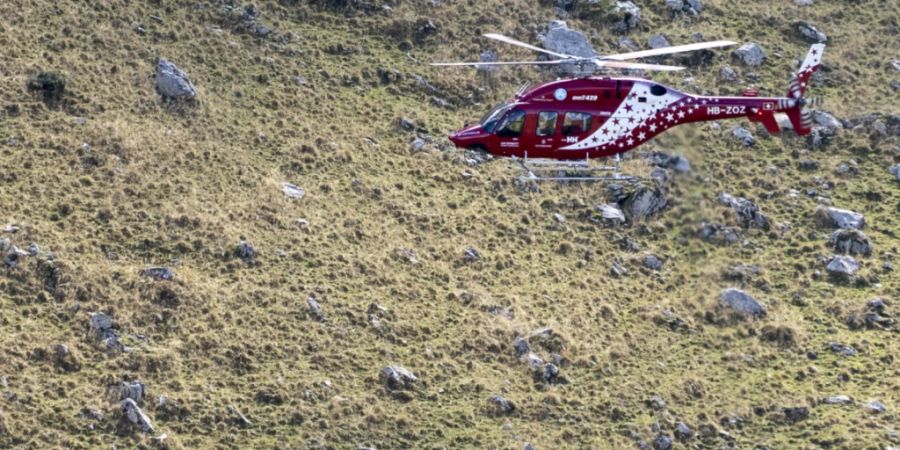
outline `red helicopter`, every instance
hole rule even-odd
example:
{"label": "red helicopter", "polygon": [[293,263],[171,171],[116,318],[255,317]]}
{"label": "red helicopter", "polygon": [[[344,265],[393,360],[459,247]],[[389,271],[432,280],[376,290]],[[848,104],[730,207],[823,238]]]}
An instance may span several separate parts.
{"label": "red helicopter", "polygon": [[[448,137],[457,147],[487,151],[491,154],[519,159],[532,179],[566,179],[603,180],[599,177],[539,177],[534,174],[535,168],[529,161],[554,169],[615,170],[614,179],[633,178],[619,175],[619,155],[637,147],[671,127],[685,123],[743,117],[762,123],[769,132],[775,133],[781,130],[776,114],[785,114],[793,130],[800,136],[810,133],[811,114],[803,107],[810,103],[804,96],[810,78],[819,66],[825,46],[815,43],[792,80],[786,97],[759,97],[756,90],[746,90],[742,96],[704,96],[688,94],[647,79],[591,76],[547,82],[530,88],[526,84],[509,100],[495,107],[476,124],[466,126]],[[675,71],[684,67],[626,62],[628,60],[733,45],[733,41],[715,41],[588,58],[553,52],[502,35],[490,33],[486,37],[551,55],[560,59],[524,62],[433,63],[439,66],[460,66],[589,64],[600,68]],[[591,167],[590,158],[615,156],[616,167]]]}

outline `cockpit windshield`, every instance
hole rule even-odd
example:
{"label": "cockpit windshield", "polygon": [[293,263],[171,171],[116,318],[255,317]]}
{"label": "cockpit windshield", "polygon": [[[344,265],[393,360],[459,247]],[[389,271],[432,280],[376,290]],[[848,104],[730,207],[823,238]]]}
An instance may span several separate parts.
{"label": "cockpit windshield", "polygon": [[496,126],[498,122],[513,105],[508,102],[504,102],[491,109],[488,113],[484,115],[480,121],[479,121],[485,131],[491,133]]}

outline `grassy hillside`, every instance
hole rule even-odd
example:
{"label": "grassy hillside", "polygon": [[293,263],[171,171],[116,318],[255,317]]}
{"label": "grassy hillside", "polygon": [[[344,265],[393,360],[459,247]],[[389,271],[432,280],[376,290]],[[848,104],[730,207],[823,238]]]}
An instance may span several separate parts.
{"label": "grassy hillside", "polygon": [[[9,0],[0,5],[0,230],[0,238],[23,250],[36,243],[38,252],[0,270],[0,448],[524,448],[635,448],[686,423],[694,436],[673,448],[878,448],[899,444],[900,370],[897,328],[853,329],[846,320],[876,297],[888,304],[883,316],[900,318],[900,281],[883,266],[899,252],[900,183],[887,169],[900,161],[894,67],[900,6],[891,0],[795,3],[707,0],[699,17],[671,16],[664,1],[642,0],[642,25],[627,34],[643,48],[652,34],[663,33],[673,44],[691,42],[691,35],[759,43],[769,55],[762,67],[746,68],[723,49],[708,64],[653,78],[691,92],[732,95],[756,86],[765,94],[783,95],[790,73],[810,45],[792,27],[799,19],[813,23],[829,37],[822,75],[815,78],[809,94],[824,97],[824,109],[852,123],[872,112],[882,116],[838,132],[827,146],[816,148],[790,133],[769,137],[742,121],[692,125],[670,131],[648,147],[688,157],[692,173],[673,175],[665,190],[670,206],[656,217],[610,228],[596,222],[594,206],[611,201],[603,185],[544,184],[536,191],[516,182],[518,168],[506,159],[473,165],[443,137],[528,82],[554,77],[530,68],[502,69],[489,78],[470,70],[433,69],[425,62],[473,59],[490,48],[506,59],[535,56],[477,37],[493,30],[536,44],[535,33],[557,17],[552,5],[524,1],[478,2],[467,0],[366,2],[326,0],[258,2],[259,17],[249,21],[244,4],[217,1],[123,0],[72,1]],[[831,229],[816,226],[815,209],[824,203],[864,213],[873,250],[853,282],[835,282],[824,272]],[[772,223],[770,230],[744,230],[737,244],[719,245],[696,237],[702,222],[736,226],[733,214],[717,200],[721,191],[753,200]],[[598,51],[620,51],[603,1],[595,5],[576,4],[566,23],[588,34]],[[181,66],[200,93],[193,103],[164,103],[154,89],[156,62],[161,56]],[[736,322],[717,307],[721,290],[741,286],[768,307],[766,318]],[[147,385],[142,408],[156,429],[145,434],[124,420],[115,386],[124,381]],[[530,339],[532,351],[559,367],[565,383],[546,383],[515,356],[514,341],[547,326],[553,331]],[[58,72],[66,80],[63,97],[50,104],[27,86],[41,72]],[[110,316],[125,350],[109,350],[89,329],[92,312]],[[405,366],[419,378],[410,389],[388,389],[378,373],[387,365]],[[736,122],[753,130],[759,143],[745,148],[730,136]],[[141,275],[150,266],[172,267],[174,280],[160,281]],[[515,412],[498,413],[488,399],[497,394],[515,403]],[[280,190],[285,181],[305,188],[303,199],[288,199]],[[722,82],[718,71],[727,64],[741,75],[736,83]],[[661,272],[643,268],[646,253],[665,261]],[[831,343],[852,345],[859,353],[848,357],[830,350]],[[258,253],[246,261],[235,254],[242,240]],[[850,404],[822,404],[822,397],[849,395]],[[416,135],[430,140],[421,151],[410,151]],[[419,130],[403,131],[397,119],[411,119]],[[859,174],[835,171],[853,159]],[[881,414],[864,407],[874,399],[885,404]],[[785,414],[784,409],[806,407],[808,417]],[[622,276],[610,275],[614,262],[629,270]],[[321,318],[310,312],[309,297],[321,306]]]}

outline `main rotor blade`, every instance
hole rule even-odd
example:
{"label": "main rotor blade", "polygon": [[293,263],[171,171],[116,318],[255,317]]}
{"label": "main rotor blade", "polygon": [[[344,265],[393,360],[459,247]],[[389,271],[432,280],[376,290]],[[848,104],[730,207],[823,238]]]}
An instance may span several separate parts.
{"label": "main rotor blade", "polygon": [[576,56],[558,53],[538,47],[519,41],[497,33],[487,33],[482,36],[510,44],[515,45],[561,58],[577,58]]}
{"label": "main rotor blade", "polygon": [[597,60],[596,62],[597,66],[602,68],[633,69],[663,71],[676,71],[683,70],[685,67],[664,65],[637,63],[603,60]]}
{"label": "main rotor blade", "polygon": [[607,55],[602,56],[601,59],[606,60],[624,60],[679,53],[704,49],[728,46],[737,44],[736,42],[724,40],[714,41],[661,48],[621,54]]}
{"label": "main rotor blade", "polygon": [[498,62],[497,61],[491,62],[455,62],[431,63],[432,66],[475,66],[508,65],[525,65],[548,64],[574,63],[570,60],[550,60],[548,61],[520,61]]}

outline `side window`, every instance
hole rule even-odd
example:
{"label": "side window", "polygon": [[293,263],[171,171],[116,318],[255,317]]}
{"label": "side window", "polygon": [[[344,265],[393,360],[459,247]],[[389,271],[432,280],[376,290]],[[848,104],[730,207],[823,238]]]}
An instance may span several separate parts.
{"label": "side window", "polygon": [[536,131],[536,136],[550,136],[555,133],[558,114],[557,112],[549,112],[545,111],[539,113]]}
{"label": "side window", "polygon": [[496,135],[503,137],[517,137],[521,134],[525,118],[525,112],[521,110],[516,110],[508,113],[497,130]]}
{"label": "side window", "polygon": [[592,116],[588,113],[578,112],[567,112],[564,117],[562,132],[565,136],[585,134],[591,127]]}

